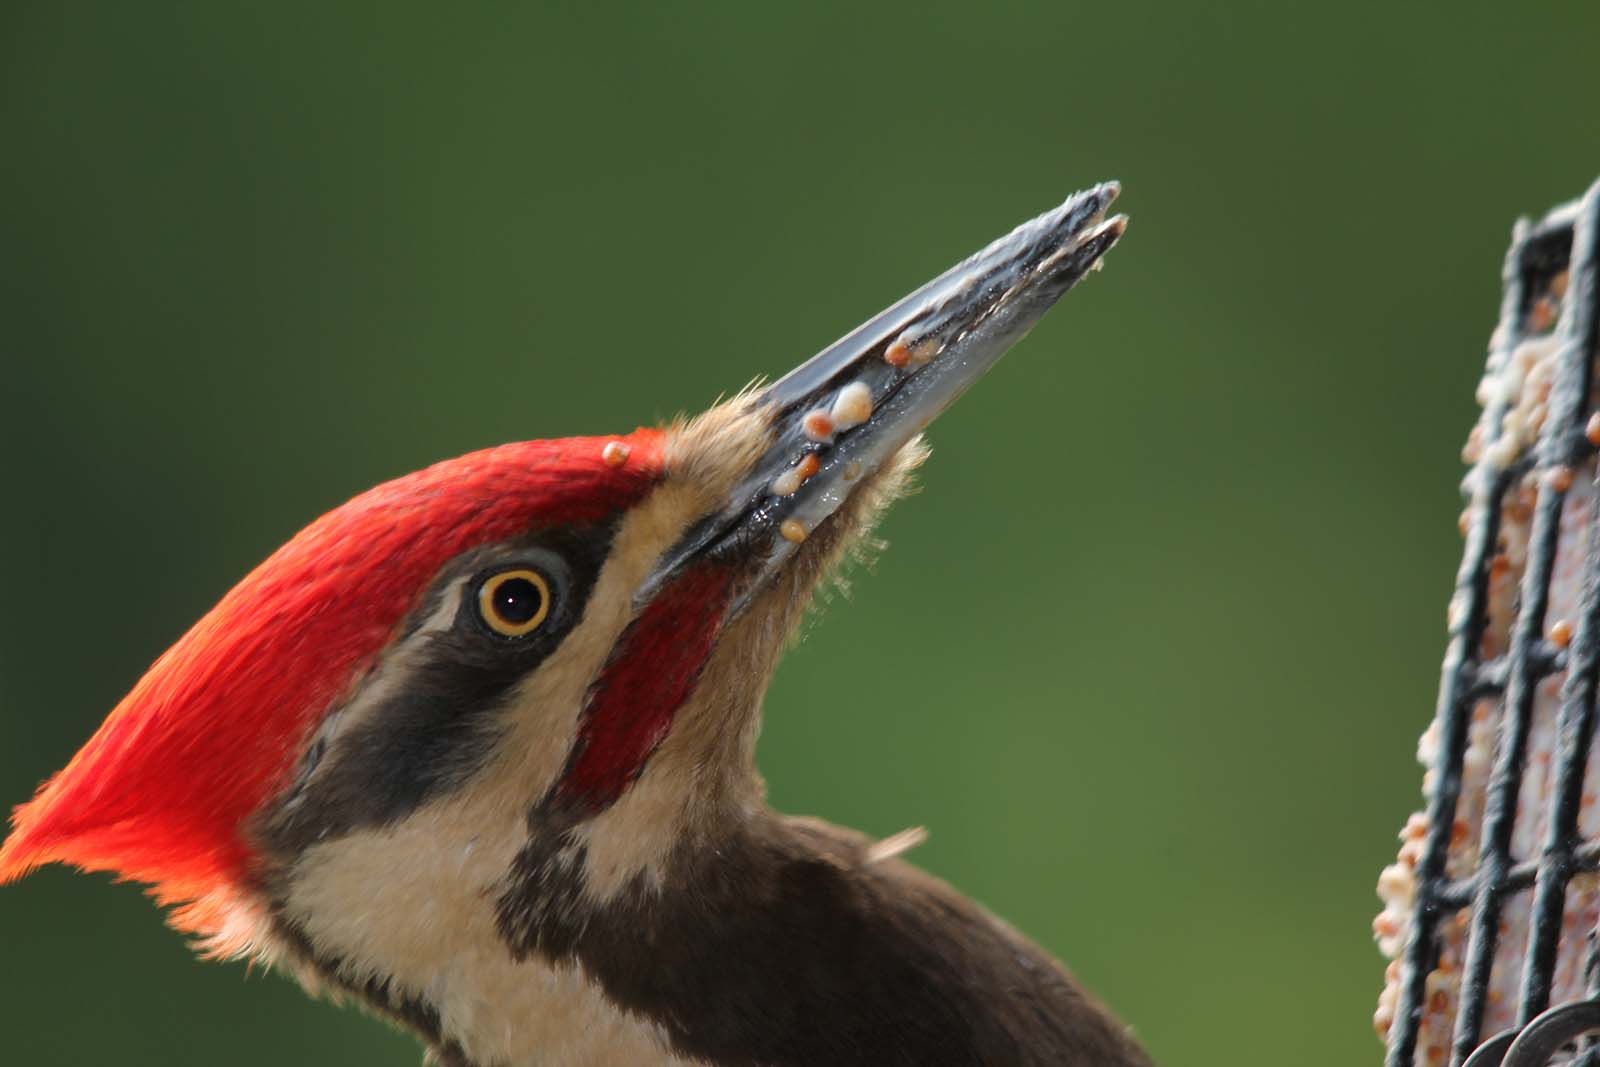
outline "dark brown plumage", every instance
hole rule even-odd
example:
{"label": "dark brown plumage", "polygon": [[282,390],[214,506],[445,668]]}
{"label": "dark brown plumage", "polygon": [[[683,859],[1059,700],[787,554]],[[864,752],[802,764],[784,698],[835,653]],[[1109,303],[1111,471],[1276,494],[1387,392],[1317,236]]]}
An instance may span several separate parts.
{"label": "dark brown plumage", "polygon": [[869,838],[816,820],[763,815],[722,838],[674,854],[659,885],[643,877],[603,908],[585,907],[579,885],[550,878],[551,858],[570,843],[536,839],[518,860],[518,877],[499,904],[502,931],[518,952],[583,966],[619,1005],[663,1025],[678,1052],[724,1067],[975,1065],[1138,1067],[1150,1062],[1121,1025],[1049,956],[949,886],[897,858],[872,859]]}

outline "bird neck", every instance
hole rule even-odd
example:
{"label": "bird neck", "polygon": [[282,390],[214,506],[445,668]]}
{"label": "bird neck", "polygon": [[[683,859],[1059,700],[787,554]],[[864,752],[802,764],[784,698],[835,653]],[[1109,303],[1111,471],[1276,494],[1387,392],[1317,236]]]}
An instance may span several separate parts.
{"label": "bird neck", "polygon": [[[381,867],[389,875],[362,899],[324,912],[315,906],[330,884],[325,875],[302,877],[274,915],[274,944],[307,984],[353,994],[423,1037],[447,1067],[516,1067],[547,1062],[660,1064],[664,1067],[734,1063],[790,1067],[812,1064],[1008,1063],[1142,1067],[1149,1063],[1122,1027],[1044,953],[937,880],[894,858],[867,838],[812,820],[780,818],[763,807],[685,840],[602,895],[589,879],[593,837],[557,829],[526,831],[513,847],[483,839],[444,856],[420,841],[389,840]],[[396,854],[413,857],[404,870],[395,869]]]}
{"label": "bird neck", "polygon": [[685,789],[677,779],[687,773],[667,744],[649,769],[622,798],[600,813],[576,820],[502,804],[498,790],[430,806],[393,825],[355,831],[310,848],[266,887],[269,918],[259,942],[265,961],[285,964],[309,991],[352,995],[429,1042],[443,1064],[499,1067],[548,1062],[678,1064],[667,1029],[624,1006],[575,960],[518,943],[519,916],[598,913],[623,896],[633,901],[645,886],[662,886],[682,859],[740,835],[739,824],[768,819],[755,776],[726,774],[699,790]]}

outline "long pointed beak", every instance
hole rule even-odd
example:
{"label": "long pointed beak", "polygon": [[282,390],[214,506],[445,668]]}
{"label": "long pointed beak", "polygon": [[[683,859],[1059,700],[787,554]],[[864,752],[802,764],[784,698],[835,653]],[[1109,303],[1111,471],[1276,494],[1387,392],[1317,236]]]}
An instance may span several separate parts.
{"label": "long pointed beak", "polygon": [[688,563],[698,559],[760,560],[740,608],[767,577],[775,573],[809,533],[844,504],[855,485],[870,477],[999,360],[1113,246],[1125,230],[1125,216],[1103,217],[1121,188],[1113,181],[1073,195],[1060,206],[1025,223],[889,307],[757,394],[751,402],[771,408],[774,442],[720,511],[693,527],[664,557],[635,598],[643,604]]}

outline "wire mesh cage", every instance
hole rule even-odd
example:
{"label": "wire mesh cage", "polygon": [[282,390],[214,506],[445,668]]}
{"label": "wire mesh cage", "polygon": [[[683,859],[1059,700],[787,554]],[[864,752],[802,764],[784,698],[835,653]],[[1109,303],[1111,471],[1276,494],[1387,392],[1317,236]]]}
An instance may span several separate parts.
{"label": "wire mesh cage", "polygon": [[1467,444],[1465,550],[1449,612],[1449,639],[1434,720],[1421,740],[1425,806],[1402,830],[1400,856],[1379,878],[1385,908],[1373,925],[1381,948],[1392,958],[1375,1022],[1387,1042],[1387,1067],[1535,1067],[1570,1062],[1600,1067],[1600,1048],[1586,1035],[1600,1031],[1600,750],[1593,743],[1600,664],[1600,491],[1596,485],[1600,422],[1595,365],[1600,291],[1600,188],[1598,181],[1584,197],[1515,227],[1504,267],[1504,294],[1478,398],[1485,409]]}

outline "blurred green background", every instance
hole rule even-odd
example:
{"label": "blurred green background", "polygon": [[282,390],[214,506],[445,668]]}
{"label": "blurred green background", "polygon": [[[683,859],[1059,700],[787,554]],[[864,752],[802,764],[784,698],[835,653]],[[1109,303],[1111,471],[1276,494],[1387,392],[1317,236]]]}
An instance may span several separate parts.
{"label": "blurred green background", "polygon": [[[154,657],[239,576],[311,517],[373,483],[446,456],[509,439],[620,430],[703,406],[757,374],[775,374],[1015,223],[1099,178],[1120,177],[1133,227],[1109,262],[937,428],[925,489],[887,519],[891,549],[787,659],[774,685],[760,755],[776,805],[883,833],[925,823],[933,836],[915,857],[1044,942],[1120,1010],[1166,1065],[1376,1063],[1370,1019],[1383,965],[1369,938],[1374,880],[1419,792],[1413,742],[1430,716],[1458,542],[1456,481],[1511,218],[1577,194],[1599,170],[1597,4],[1034,3],[794,6],[43,4],[10,2],[0,13],[0,343],[6,516],[0,531],[7,609],[0,617],[0,802],[18,802],[67,758]],[[288,982],[194,961],[135,889],[51,868],[0,892],[0,1056],[14,1064],[416,1064],[419,1049],[375,1020],[307,1002]]]}

